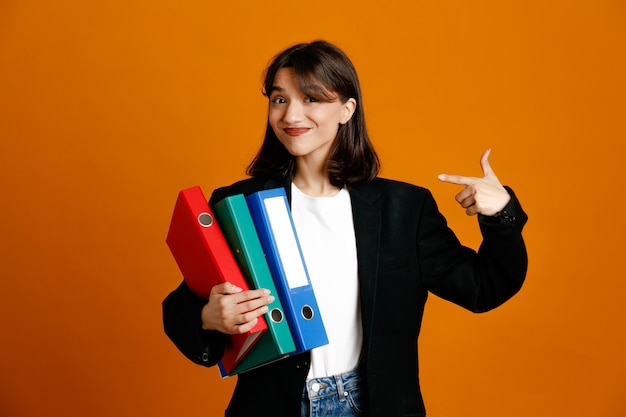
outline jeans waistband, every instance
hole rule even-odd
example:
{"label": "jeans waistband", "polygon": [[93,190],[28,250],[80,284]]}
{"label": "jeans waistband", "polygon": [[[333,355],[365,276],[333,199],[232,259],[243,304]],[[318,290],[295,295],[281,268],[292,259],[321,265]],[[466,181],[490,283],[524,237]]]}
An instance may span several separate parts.
{"label": "jeans waistband", "polygon": [[311,378],[306,381],[306,389],[309,399],[310,399],[332,395],[347,396],[349,391],[359,389],[360,383],[359,373],[358,368],[344,373],[333,376],[318,378]]}

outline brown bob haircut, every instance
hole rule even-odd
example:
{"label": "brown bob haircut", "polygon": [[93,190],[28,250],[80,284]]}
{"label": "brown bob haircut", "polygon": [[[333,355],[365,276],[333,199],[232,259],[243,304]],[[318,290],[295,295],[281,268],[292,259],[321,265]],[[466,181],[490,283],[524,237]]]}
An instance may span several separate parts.
{"label": "brown bob haircut", "polygon": [[[330,181],[334,186],[342,187],[370,181],[376,177],[380,168],[380,162],[369,138],[366,128],[360,84],[354,66],[345,53],[331,43],[319,40],[313,42],[294,45],[275,56],[265,72],[263,94],[268,97],[272,90],[276,73],[283,68],[292,68],[300,90],[315,98],[328,99],[336,95],[344,104],[350,97],[356,101],[356,109],[350,120],[346,123],[340,126],[329,155],[327,165]],[[263,142],[260,149],[246,171],[249,176],[278,176],[283,179],[292,178],[295,172],[295,159],[278,140],[268,120]]]}

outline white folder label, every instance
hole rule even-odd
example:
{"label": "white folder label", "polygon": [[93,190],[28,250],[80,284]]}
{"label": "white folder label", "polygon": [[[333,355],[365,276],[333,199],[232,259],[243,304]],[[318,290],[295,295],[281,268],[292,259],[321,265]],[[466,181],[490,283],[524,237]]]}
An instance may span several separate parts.
{"label": "white folder label", "polygon": [[309,285],[309,283],[300,253],[298,247],[294,229],[290,220],[289,214],[284,197],[274,197],[266,198],[263,202],[267,212],[270,226],[277,246],[278,254],[283,266],[287,282],[290,289]]}

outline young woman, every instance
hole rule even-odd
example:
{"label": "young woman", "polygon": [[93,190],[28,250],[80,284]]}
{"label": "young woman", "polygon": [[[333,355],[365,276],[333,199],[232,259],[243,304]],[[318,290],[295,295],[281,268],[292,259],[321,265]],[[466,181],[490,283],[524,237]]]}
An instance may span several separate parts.
{"label": "young woman", "polygon": [[[424,188],[378,177],[379,161],[367,134],[359,82],[353,64],[338,47],[323,41],[296,45],[278,54],[267,69],[263,90],[269,101],[266,134],[260,150],[248,169],[249,178],[214,191],[209,203],[214,204],[226,196],[284,186],[290,201],[294,220],[330,344],[238,375],[237,385],[225,415],[229,417],[250,416],[292,417],[299,416],[425,416],[425,410],[419,387],[417,343],[424,307],[429,292],[475,312],[484,312],[501,305],[520,289],[527,271],[527,255],[521,232],[527,218],[511,189],[503,187],[488,163],[489,150],[481,158],[484,178],[441,175],[440,180],[464,186],[456,199],[469,215],[477,215],[483,241],[477,252],[461,245],[438,210],[432,195]],[[266,310],[273,296],[263,289],[244,291],[228,283],[214,287],[208,300],[195,296],[183,282],[163,301],[164,325],[167,335],[190,360],[209,367],[219,362],[227,335],[248,330]]]}

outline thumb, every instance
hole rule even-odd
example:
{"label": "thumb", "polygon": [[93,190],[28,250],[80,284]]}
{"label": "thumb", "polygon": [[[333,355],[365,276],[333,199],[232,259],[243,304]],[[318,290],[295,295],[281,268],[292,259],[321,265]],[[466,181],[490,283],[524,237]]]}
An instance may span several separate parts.
{"label": "thumb", "polygon": [[488,160],[491,152],[491,149],[489,149],[485,151],[481,157],[480,163],[484,177],[494,175],[493,169],[492,169]]}

